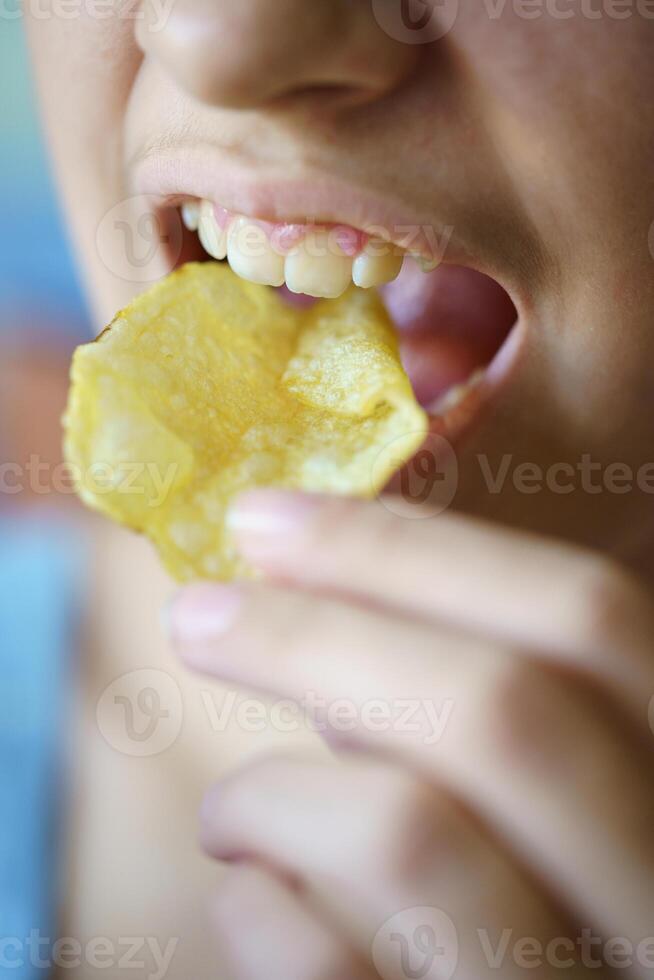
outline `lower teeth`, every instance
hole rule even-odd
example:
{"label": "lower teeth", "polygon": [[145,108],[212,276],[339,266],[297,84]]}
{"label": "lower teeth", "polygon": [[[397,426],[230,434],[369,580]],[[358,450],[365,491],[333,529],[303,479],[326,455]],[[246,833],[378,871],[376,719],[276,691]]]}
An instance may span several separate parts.
{"label": "lower teeth", "polygon": [[444,415],[451,411],[463,402],[482,382],[486,373],[484,368],[476,368],[466,381],[455,385],[447,390],[444,394],[440,395],[427,409],[430,414],[437,415]]}

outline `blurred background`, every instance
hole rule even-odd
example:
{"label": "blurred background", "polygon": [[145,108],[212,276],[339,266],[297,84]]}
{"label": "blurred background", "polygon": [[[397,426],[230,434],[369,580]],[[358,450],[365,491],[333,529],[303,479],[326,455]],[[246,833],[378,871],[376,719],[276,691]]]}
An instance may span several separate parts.
{"label": "blurred background", "polygon": [[[249,694],[231,691],[181,668],[159,620],[172,586],[147,541],[85,511],[73,495],[62,464],[60,421],[67,397],[69,363],[76,344],[91,339],[91,330],[56,200],[33,98],[20,17],[13,20],[0,2],[0,204],[5,232],[0,239],[0,980],[43,980],[56,936],[71,937],[86,949],[99,938],[120,950],[120,937],[139,936],[178,943],[167,980],[224,976],[219,955],[207,941],[206,910],[220,871],[197,847],[197,811],[206,789],[223,773],[251,756],[296,746],[304,753],[327,751],[310,730],[287,734],[270,723],[265,732],[242,726],[237,708]],[[158,717],[138,708],[139,731],[157,719],[149,744],[127,724],[145,692],[163,706],[162,736],[173,726],[172,738],[160,745]],[[90,972],[85,961],[58,974],[70,980],[88,980]],[[103,980],[125,980],[118,957],[102,972]],[[206,699],[218,713],[229,698],[225,727],[216,725]],[[154,976],[150,959],[137,977]],[[31,946],[33,935],[46,946]]]}
{"label": "blurred background", "polygon": [[85,313],[82,299],[54,197],[31,88],[25,43],[21,20],[3,20],[0,29],[0,92],[2,119],[0,134],[0,192],[5,228],[11,231],[0,242],[0,323],[3,334],[26,327],[45,333],[55,342],[70,343],[83,338],[85,330]]}
{"label": "blurred background", "polygon": [[28,461],[30,453],[42,455],[42,460],[54,465],[58,458],[60,438],[58,420],[63,405],[68,361],[73,347],[88,337],[87,317],[58,209],[39,128],[38,116],[33,99],[21,19],[0,21],[0,204],[5,232],[0,239],[0,392],[0,436],[4,466],[0,506],[17,505],[30,496],[31,503],[52,504],[49,493],[40,494],[37,479],[23,480],[18,493],[18,465]]}
{"label": "blurred background", "polygon": [[[21,19],[0,18],[0,203],[4,232],[0,240],[0,937],[25,937],[34,929],[52,937],[52,911],[59,849],[57,845],[63,767],[57,735],[66,706],[65,694],[75,652],[84,577],[85,532],[71,495],[66,490],[61,463],[60,417],[65,403],[69,360],[74,346],[88,337],[87,316],[57,207],[34,106]],[[18,980],[33,976],[30,964],[7,966],[3,955],[0,974]]]}

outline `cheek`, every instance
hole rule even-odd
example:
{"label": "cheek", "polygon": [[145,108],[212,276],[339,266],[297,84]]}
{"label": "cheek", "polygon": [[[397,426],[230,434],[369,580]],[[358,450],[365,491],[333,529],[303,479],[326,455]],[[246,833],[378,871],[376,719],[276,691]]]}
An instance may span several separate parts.
{"label": "cheek", "polygon": [[[637,90],[644,78],[652,79],[654,72],[654,8],[651,19],[645,19],[641,11],[645,5],[632,0],[624,20],[610,15],[614,0],[460,0],[460,13],[450,37],[492,100],[501,101],[508,111],[537,127],[567,120],[579,122],[579,114],[585,110],[583,121],[585,129],[599,113],[595,111],[600,103],[602,110],[598,125],[606,125],[606,118],[616,100],[610,95],[626,84]],[[623,90],[621,104],[627,95]]]}
{"label": "cheek", "polygon": [[26,0],[26,20],[35,75],[45,120],[57,168],[66,193],[68,183],[75,183],[80,196],[112,168],[119,144],[125,103],[140,61],[140,54],[134,40],[134,22],[120,17],[118,4],[108,19],[99,19],[84,12],[84,0],[80,0],[78,16],[67,20],[48,12],[44,2],[39,0],[41,12],[37,17],[30,8],[37,0]]}
{"label": "cheek", "polygon": [[[575,282],[584,276],[596,276],[599,292],[616,294],[620,275],[633,288],[630,269],[647,267],[650,258],[647,247],[647,223],[641,216],[654,214],[654,190],[649,177],[654,156],[654,101],[643,96],[654,89],[654,19],[645,19],[645,3],[622,4],[629,16],[621,20],[611,15],[613,0],[461,0],[460,15],[449,39],[462,60],[505,170],[548,253],[553,256],[563,279],[570,272]],[[556,11],[573,12],[573,17],[563,18]],[[538,16],[528,20],[526,10]]]}
{"label": "cheek", "polygon": [[51,84],[58,88],[62,85],[68,85],[70,99],[83,101],[86,96],[86,84],[90,85],[92,91],[102,84],[118,99],[133,76],[135,64],[140,60],[140,53],[135,40],[135,28],[139,14],[134,4],[116,3],[102,12],[101,17],[93,13],[92,0],[69,0],[70,14],[66,17],[61,16],[58,6],[63,0],[25,0],[25,23],[33,60],[37,74],[47,73]]}
{"label": "cheek", "polygon": [[130,5],[117,3],[107,10],[108,17],[89,16],[91,0],[80,0],[75,10],[76,16],[66,19],[56,15],[55,0],[49,8],[46,0],[25,0],[25,18],[45,129],[79,264],[91,302],[96,311],[95,328],[103,326],[119,306],[125,304],[133,294],[130,284],[113,275],[98,253],[96,237],[103,218],[125,195],[124,186],[123,138],[125,107],[142,57],[134,39],[134,20],[123,13]]}

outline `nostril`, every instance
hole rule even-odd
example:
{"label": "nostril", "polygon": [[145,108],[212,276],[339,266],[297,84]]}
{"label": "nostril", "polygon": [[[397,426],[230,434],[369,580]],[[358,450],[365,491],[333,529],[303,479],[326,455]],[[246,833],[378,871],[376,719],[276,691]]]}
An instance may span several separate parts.
{"label": "nostril", "polygon": [[137,41],[146,55],[159,63],[183,91],[210,105],[241,109],[284,103],[296,98],[319,100],[321,104],[339,106],[368,101],[398,84],[412,65],[415,53],[410,46],[394,42],[375,26],[369,6],[348,0],[235,0],[177,0],[162,24],[156,21],[158,2],[144,0],[143,17],[137,24]]}
{"label": "nostril", "polygon": [[364,104],[377,96],[377,92],[370,88],[356,87],[352,85],[327,82],[323,84],[314,83],[309,85],[300,86],[293,90],[285,90],[278,94],[271,94],[266,103],[266,108],[273,110],[286,110],[292,106],[310,105],[311,109],[319,115],[323,113],[337,112]]}
{"label": "nostril", "polygon": [[295,101],[310,101],[316,108],[341,107],[366,101],[370,96],[370,89],[355,86],[347,80],[335,80],[327,73],[323,81],[317,73],[303,72],[298,68],[290,72],[285,64],[278,59],[277,53],[263,48],[257,44],[250,44],[249,50],[229,51],[220,43],[208,44],[205,36],[199,43],[195,38],[203,34],[186,25],[180,30],[171,30],[147,46],[146,53],[157,61],[184,91],[200,102],[231,109],[248,109],[261,106],[281,108]]}

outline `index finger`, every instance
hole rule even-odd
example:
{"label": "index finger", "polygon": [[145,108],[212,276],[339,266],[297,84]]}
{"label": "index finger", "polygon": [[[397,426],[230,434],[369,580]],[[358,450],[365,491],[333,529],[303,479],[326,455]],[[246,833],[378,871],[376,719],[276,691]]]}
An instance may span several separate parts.
{"label": "index finger", "polygon": [[230,524],[242,554],[272,578],[314,591],[348,595],[476,632],[490,633],[506,642],[555,653],[586,671],[603,673],[608,684],[626,685],[644,706],[652,691],[651,639],[654,634],[654,617],[647,596],[627,572],[605,558],[585,550],[460,515],[444,513],[429,519],[412,521],[395,516],[382,502],[369,503],[341,498],[258,489],[241,497],[230,514]]}

